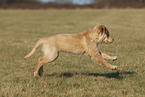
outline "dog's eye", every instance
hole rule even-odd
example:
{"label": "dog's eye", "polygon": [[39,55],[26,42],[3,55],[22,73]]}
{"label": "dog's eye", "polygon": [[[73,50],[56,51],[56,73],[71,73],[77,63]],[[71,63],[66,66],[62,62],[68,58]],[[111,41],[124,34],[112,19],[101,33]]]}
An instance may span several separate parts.
{"label": "dog's eye", "polygon": [[104,28],[101,28],[101,32],[103,32]]}

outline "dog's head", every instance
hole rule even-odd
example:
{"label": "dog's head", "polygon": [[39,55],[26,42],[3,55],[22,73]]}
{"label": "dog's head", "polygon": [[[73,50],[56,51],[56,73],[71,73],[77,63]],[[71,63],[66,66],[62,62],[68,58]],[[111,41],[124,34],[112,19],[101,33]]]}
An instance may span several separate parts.
{"label": "dog's head", "polygon": [[[109,44],[112,43],[115,40],[112,37],[110,37],[109,32],[107,29],[104,25],[98,25],[93,28],[94,31],[92,31],[96,33],[95,37],[96,36],[96,41],[97,43],[107,43]],[[97,32],[97,33],[96,32]]]}

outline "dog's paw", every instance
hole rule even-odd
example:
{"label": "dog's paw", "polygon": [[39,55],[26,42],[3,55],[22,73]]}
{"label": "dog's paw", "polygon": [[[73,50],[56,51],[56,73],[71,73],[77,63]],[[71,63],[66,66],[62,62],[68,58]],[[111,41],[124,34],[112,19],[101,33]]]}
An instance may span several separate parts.
{"label": "dog's paw", "polygon": [[115,70],[117,69],[117,66],[113,66],[112,69]]}
{"label": "dog's paw", "polygon": [[112,61],[114,61],[118,59],[117,55],[116,57],[115,55],[113,58],[112,56]]}

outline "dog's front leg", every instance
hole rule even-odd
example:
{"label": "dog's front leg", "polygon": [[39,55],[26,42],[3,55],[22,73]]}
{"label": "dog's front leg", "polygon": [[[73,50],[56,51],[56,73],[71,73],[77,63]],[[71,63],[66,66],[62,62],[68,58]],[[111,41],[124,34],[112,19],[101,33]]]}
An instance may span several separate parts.
{"label": "dog's front leg", "polygon": [[117,69],[117,66],[113,65],[111,65],[108,63],[107,62],[104,58],[103,60],[103,58],[100,54],[100,53],[96,48],[96,44],[91,43],[93,44],[88,45],[87,53],[90,55],[92,60],[96,62],[100,65],[104,66],[111,69]]}
{"label": "dog's front leg", "polygon": [[101,56],[105,59],[108,59],[114,61],[118,59],[118,57],[116,56],[110,56],[104,53],[100,52],[99,52]]}
{"label": "dog's front leg", "polygon": [[103,59],[103,58],[100,54],[98,50],[96,53],[91,54],[91,59],[96,62],[100,65],[104,66],[110,69],[117,69],[117,66],[113,65],[111,65],[108,63],[107,62],[107,61]]}

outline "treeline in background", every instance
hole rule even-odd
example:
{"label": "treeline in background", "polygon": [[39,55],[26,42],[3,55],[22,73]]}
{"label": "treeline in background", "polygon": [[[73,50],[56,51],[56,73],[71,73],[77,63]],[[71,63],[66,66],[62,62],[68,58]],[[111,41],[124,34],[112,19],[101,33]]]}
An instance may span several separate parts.
{"label": "treeline in background", "polygon": [[[145,6],[145,0],[47,0],[49,1],[44,3],[45,0],[0,0],[0,8],[3,9],[10,9],[8,8],[15,9],[41,9],[54,8],[59,9],[63,8],[70,9],[81,8],[79,9],[84,8],[144,8]],[[86,2],[88,3],[85,3]]]}

